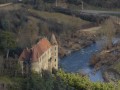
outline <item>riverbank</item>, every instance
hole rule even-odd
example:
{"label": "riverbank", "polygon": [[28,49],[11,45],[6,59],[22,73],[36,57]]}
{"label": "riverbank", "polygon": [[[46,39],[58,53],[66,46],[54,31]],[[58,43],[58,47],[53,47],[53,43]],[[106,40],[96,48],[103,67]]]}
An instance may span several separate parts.
{"label": "riverbank", "polygon": [[90,60],[92,56],[93,55],[101,50],[101,42],[104,40],[97,40],[96,43],[94,43],[91,45],[87,47],[83,48],[82,49],[72,53],[69,55],[63,58],[59,61],[60,67],[61,68],[66,72],[74,73],[78,73],[83,75],[87,75],[91,81],[95,82],[100,81],[98,82],[102,81],[101,82],[105,81],[103,79],[102,72],[101,70],[94,72],[96,70],[90,66],[89,65]]}
{"label": "riverbank", "polygon": [[103,71],[103,74],[104,80],[108,82],[113,81],[115,82],[116,81],[120,80],[120,44],[118,41],[118,43],[112,46],[111,48],[107,49],[102,49],[101,52],[98,53],[92,56],[92,58],[90,62],[90,65],[94,67],[96,71],[101,69],[102,67]]}
{"label": "riverbank", "polygon": [[95,25],[94,27],[83,29],[75,31],[72,33],[66,36],[67,35],[62,35],[60,41],[59,39],[60,43],[59,54],[61,58],[71,54],[71,53],[79,50],[88,46],[93,45],[91,44],[96,43],[97,35],[96,29],[97,30],[98,30],[102,27],[97,26],[97,28]]}

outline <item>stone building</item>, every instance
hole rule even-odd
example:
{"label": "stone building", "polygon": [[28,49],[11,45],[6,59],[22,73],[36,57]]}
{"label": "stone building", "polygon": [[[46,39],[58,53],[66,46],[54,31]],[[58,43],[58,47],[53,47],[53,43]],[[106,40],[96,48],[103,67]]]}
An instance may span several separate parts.
{"label": "stone building", "polygon": [[28,48],[24,49],[19,58],[19,61],[22,68],[22,72],[23,74],[29,72],[29,70],[31,70],[35,72],[41,73],[42,70],[46,70],[51,71],[54,69],[56,69],[57,71],[58,67],[58,46],[57,41],[54,34],[52,34],[51,39],[49,42],[47,38],[43,38],[35,45],[31,48],[29,50]]}

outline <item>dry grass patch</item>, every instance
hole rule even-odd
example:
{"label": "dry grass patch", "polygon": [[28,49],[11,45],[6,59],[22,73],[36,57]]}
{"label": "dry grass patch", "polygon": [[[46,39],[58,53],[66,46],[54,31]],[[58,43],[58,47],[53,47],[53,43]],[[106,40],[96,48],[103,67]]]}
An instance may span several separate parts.
{"label": "dry grass patch", "polygon": [[9,5],[4,7],[0,7],[0,11],[1,10],[9,11],[18,10],[22,8],[22,4],[11,4]]}
{"label": "dry grass patch", "polygon": [[120,62],[118,62],[114,64],[111,68],[113,69],[119,73],[120,73]]}
{"label": "dry grass patch", "polygon": [[51,12],[53,13],[44,11],[39,11],[31,9],[29,9],[29,12],[41,17],[45,19],[55,20],[58,24],[59,23],[66,24],[72,26],[77,26],[78,27],[87,23],[91,23],[90,22],[83,20],[74,16],[65,15],[60,13],[55,13]]}

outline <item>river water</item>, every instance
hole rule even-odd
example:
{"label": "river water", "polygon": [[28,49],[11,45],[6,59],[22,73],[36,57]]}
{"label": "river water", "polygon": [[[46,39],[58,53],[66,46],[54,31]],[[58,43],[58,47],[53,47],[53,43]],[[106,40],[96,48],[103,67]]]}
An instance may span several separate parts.
{"label": "river water", "polygon": [[88,75],[91,81],[95,82],[99,81],[101,82],[105,81],[103,79],[101,70],[100,70],[95,73],[94,72],[93,74],[94,70],[93,68],[89,66],[89,62],[93,54],[94,54],[100,51],[102,47],[102,44],[104,40],[100,40],[90,46],[80,50],[76,52],[72,53],[68,56],[64,57],[61,61],[60,59],[60,63],[59,61],[60,65],[65,72],[77,73],[81,73],[86,74]]}
{"label": "river water", "polygon": [[[104,38],[102,39],[95,42],[97,43],[92,44],[92,45],[82,49],[76,52],[71,53],[70,55],[65,57],[61,60],[59,60],[59,63],[62,69],[66,72],[77,73],[81,73],[86,74],[88,75],[90,80],[94,82],[98,82],[96,81],[103,82],[104,80],[102,74],[102,70],[98,70],[95,74],[94,72],[94,68],[93,68],[89,66],[89,62],[93,54],[97,53],[98,52],[102,49],[102,47],[106,42],[106,38]],[[112,42],[114,43],[112,44],[118,44],[116,43],[120,42],[120,38],[113,38]]]}

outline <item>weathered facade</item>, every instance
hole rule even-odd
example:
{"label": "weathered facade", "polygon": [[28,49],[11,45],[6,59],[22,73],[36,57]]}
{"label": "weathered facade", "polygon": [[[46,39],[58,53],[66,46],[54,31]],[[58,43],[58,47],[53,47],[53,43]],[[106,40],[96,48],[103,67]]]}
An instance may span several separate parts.
{"label": "weathered facade", "polygon": [[22,73],[25,73],[29,71],[29,69],[36,72],[41,73],[42,70],[46,70],[53,71],[51,70],[56,69],[57,71],[58,67],[58,45],[55,37],[54,34],[52,34],[50,42],[49,42],[47,38],[44,38],[42,39],[35,45],[30,49],[26,48],[27,49],[24,49],[19,58],[20,63],[22,68]]}

